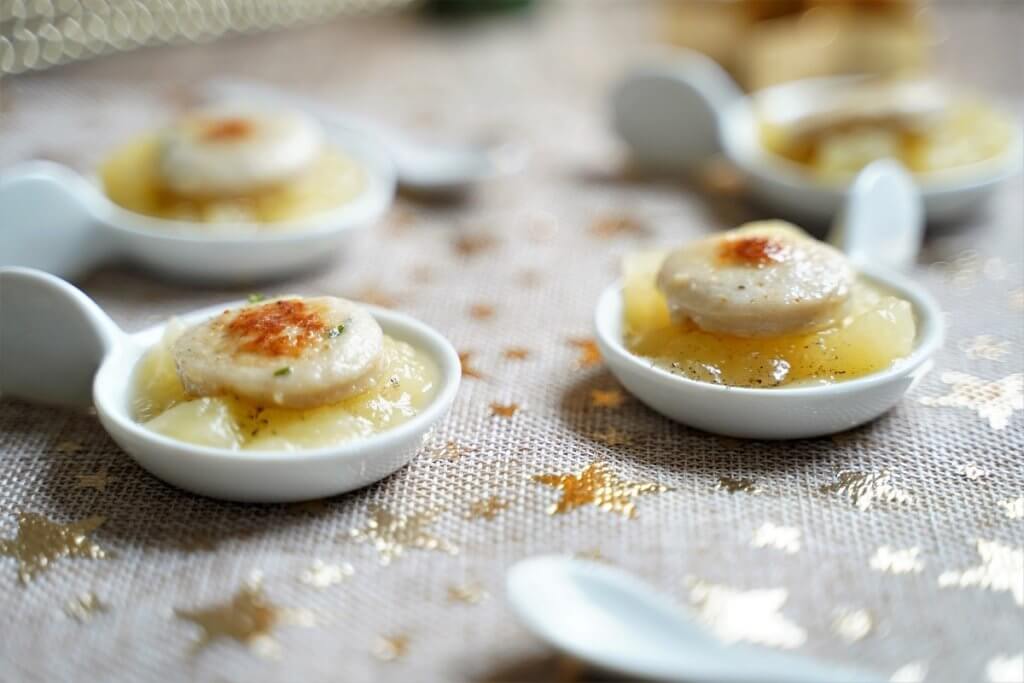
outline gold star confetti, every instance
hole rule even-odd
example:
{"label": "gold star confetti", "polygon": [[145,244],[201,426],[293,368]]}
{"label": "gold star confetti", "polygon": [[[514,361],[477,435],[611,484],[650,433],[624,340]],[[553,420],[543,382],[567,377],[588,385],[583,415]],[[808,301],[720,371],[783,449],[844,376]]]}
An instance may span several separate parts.
{"label": "gold star confetti", "polygon": [[1018,312],[1024,311],[1024,286],[1011,291],[1009,295],[1009,306],[1010,310]]}
{"label": "gold star confetti", "polygon": [[579,351],[577,362],[578,367],[582,369],[593,367],[602,364],[602,357],[595,341],[589,338],[574,338],[568,340],[568,343]]}
{"label": "gold star confetti", "polygon": [[79,442],[72,440],[65,440],[56,444],[55,449],[58,453],[65,454],[73,454],[81,450],[82,446]]}
{"label": "gold star confetti", "polygon": [[715,490],[723,490],[729,493],[736,493],[740,492],[754,494],[760,493],[761,490],[754,480],[743,478],[736,478],[725,476],[721,476],[715,486]]}
{"label": "gold star confetti", "polygon": [[332,564],[327,564],[317,559],[306,569],[301,572],[298,578],[300,582],[313,587],[323,589],[342,582],[354,575],[354,568],[350,563]]}
{"label": "gold star confetti", "polygon": [[996,592],[1010,592],[1016,605],[1024,607],[1024,581],[1020,581],[1024,573],[1024,550],[1004,545],[998,542],[977,539],[976,548],[982,564],[962,571],[945,571],[938,578],[938,586],[943,587],[958,587],[962,588],[975,587]]}
{"label": "gold star confetti", "polygon": [[980,417],[988,421],[989,426],[995,430],[1005,429],[1014,412],[1024,410],[1024,374],[1016,373],[995,381],[988,381],[960,372],[944,372],[940,378],[943,383],[951,386],[949,393],[939,397],[926,397],[919,399],[922,404],[929,406],[940,406],[964,408],[975,411]]}
{"label": "gold star confetti", "polygon": [[509,403],[505,404],[496,402],[492,402],[489,407],[492,416],[504,418],[511,418],[521,409],[518,403]]}
{"label": "gold star confetti", "polygon": [[594,389],[590,391],[590,405],[594,407],[605,408],[616,408],[620,406],[625,402],[626,398],[622,391],[613,387],[612,389]]}
{"label": "gold star confetti", "polygon": [[1024,519],[1024,497],[1016,497],[1018,498],[998,501],[998,505],[1002,508],[1006,517],[1011,520],[1019,520]]}
{"label": "gold star confetti", "polygon": [[364,288],[353,298],[362,303],[390,309],[398,306],[400,302],[396,296],[387,293],[374,286],[368,286]]}
{"label": "gold star confetti", "polygon": [[806,631],[780,613],[788,599],[788,591],[784,588],[762,589],[743,591],[724,586],[690,579],[690,600],[697,610],[699,619],[706,625],[725,643],[744,641],[775,647],[790,649],[798,647],[806,641]]}
{"label": "gold star confetti", "polygon": [[108,466],[104,464],[98,472],[91,474],[78,475],[75,488],[90,488],[100,492],[105,491],[107,484],[117,480],[117,477],[108,475]]}
{"label": "gold star confetti", "polygon": [[503,499],[497,496],[475,500],[471,502],[467,513],[466,518],[471,520],[478,519],[492,520],[509,507],[509,503]]}
{"label": "gold star confetti", "polygon": [[670,490],[667,486],[651,483],[622,481],[604,462],[599,461],[590,464],[578,474],[571,473],[562,475],[548,474],[535,475],[531,478],[537,483],[557,488],[561,493],[561,498],[547,509],[549,515],[562,514],[586,505],[593,505],[610,512],[616,512],[627,518],[634,518],[637,513],[634,497],[656,494]]}
{"label": "gold star confetti", "polygon": [[508,360],[522,361],[528,359],[530,353],[529,349],[521,347],[508,347],[503,352],[503,357]]}
{"label": "gold star confetti", "polygon": [[876,472],[842,471],[837,474],[834,483],[823,485],[818,489],[825,494],[834,494],[842,498],[848,499],[856,508],[863,511],[867,510],[877,503],[883,503],[893,505],[906,505],[914,502],[913,496],[892,484],[890,475],[886,470]]}
{"label": "gold star confetti", "polygon": [[449,585],[447,593],[449,602],[454,604],[458,603],[470,605],[478,605],[490,596],[480,582],[469,582],[462,585]]}
{"label": "gold star confetti", "polygon": [[999,341],[991,335],[985,334],[960,340],[959,347],[969,359],[979,360],[1000,361],[1011,352],[1011,342],[1006,340]]}
{"label": "gold star confetti", "polygon": [[592,548],[578,551],[573,555],[577,559],[594,562],[611,564],[611,561],[602,552],[597,546]]}
{"label": "gold star confetti", "polygon": [[603,239],[608,239],[626,235],[637,236],[646,235],[649,231],[646,225],[634,216],[623,214],[610,214],[596,218],[590,228],[591,235]]}
{"label": "gold star confetti", "polygon": [[490,320],[494,317],[496,310],[494,306],[487,304],[478,303],[470,306],[468,313],[471,318],[475,320],[482,321]]}
{"label": "gold star confetti", "polygon": [[445,443],[433,446],[429,449],[430,457],[435,460],[456,460],[464,456],[477,452],[476,446],[466,446],[454,440],[450,440]]}
{"label": "gold star confetti", "polygon": [[989,475],[988,471],[972,463],[967,463],[957,467],[956,473],[971,481],[975,481]]}
{"label": "gold star confetti", "polygon": [[1014,656],[1008,655],[996,655],[986,663],[986,675],[989,683],[1017,683],[1024,680],[1024,652]]}
{"label": "gold star confetti", "polygon": [[431,266],[423,264],[419,264],[411,269],[410,276],[411,281],[417,284],[430,284],[435,278],[435,273]]}
{"label": "gold star confetti", "polygon": [[757,529],[751,542],[752,547],[759,548],[773,548],[781,550],[788,554],[794,554],[799,551],[801,544],[801,530],[794,527],[778,526],[768,520]]}
{"label": "gold star confetti", "polygon": [[628,445],[634,441],[631,436],[613,427],[609,427],[602,431],[591,434],[591,438],[599,442],[609,446],[613,446]]}
{"label": "gold star confetti", "polygon": [[453,248],[458,255],[464,257],[472,257],[491,249],[497,245],[498,241],[492,236],[484,234],[465,234],[457,237],[453,242]]}
{"label": "gold star confetti", "polygon": [[920,573],[924,567],[924,563],[919,557],[920,549],[916,547],[897,549],[884,545],[878,548],[868,562],[872,569],[897,575],[912,573]]}
{"label": "gold star confetti", "polygon": [[893,673],[889,679],[889,683],[923,683],[927,674],[927,666],[925,662],[921,661],[913,661],[901,667]]}
{"label": "gold star confetti", "polygon": [[864,609],[858,609],[840,608],[835,611],[832,623],[832,630],[838,637],[848,643],[853,643],[863,639],[872,631],[873,621],[871,613]]}
{"label": "gold star confetti", "polygon": [[87,592],[74,597],[65,604],[64,611],[68,616],[82,623],[90,621],[95,617],[108,611],[108,606],[100,600],[94,592]]}
{"label": "gold star confetti", "polygon": [[375,641],[372,651],[373,656],[381,661],[388,662],[394,661],[404,656],[408,652],[409,638],[407,635],[400,635],[380,636]]}
{"label": "gold star confetti", "polygon": [[0,554],[15,558],[19,564],[18,574],[22,583],[26,584],[38,574],[51,566],[54,560],[63,557],[82,557],[92,559],[104,559],[108,554],[86,536],[104,523],[105,517],[95,516],[65,525],[53,522],[39,514],[24,512],[17,515],[18,531],[14,539],[0,539]]}
{"label": "gold star confetti", "polygon": [[258,579],[245,584],[230,601],[195,610],[175,609],[174,613],[180,619],[191,622],[201,628],[202,634],[193,647],[193,652],[198,652],[217,640],[230,639],[248,646],[257,654],[267,657],[277,657],[280,652],[280,647],[272,635],[277,627],[288,624],[311,625],[310,614],[304,610],[293,610],[275,605],[267,599]]}
{"label": "gold star confetti", "polygon": [[462,378],[483,379],[484,375],[472,365],[472,358],[475,354],[469,350],[458,354],[461,368]]}
{"label": "gold star confetti", "polygon": [[516,279],[516,283],[520,286],[526,288],[532,288],[538,286],[544,278],[542,272],[536,269],[526,269],[517,274]]}
{"label": "gold star confetti", "polygon": [[370,509],[370,518],[363,528],[352,528],[348,535],[357,542],[370,542],[377,551],[382,565],[387,565],[404,553],[407,548],[438,551],[450,554],[457,554],[458,550],[456,546],[430,532],[430,527],[439,515],[441,511],[428,511],[407,515],[394,513],[382,507],[375,506]]}

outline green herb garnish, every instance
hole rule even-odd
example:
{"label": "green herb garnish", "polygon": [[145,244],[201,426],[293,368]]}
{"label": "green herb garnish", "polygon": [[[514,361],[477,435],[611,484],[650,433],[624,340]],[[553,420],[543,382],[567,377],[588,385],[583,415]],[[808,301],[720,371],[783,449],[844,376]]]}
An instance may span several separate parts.
{"label": "green herb garnish", "polygon": [[331,329],[328,333],[328,338],[335,338],[341,335],[345,330],[345,325],[346,324],[342,323]]}
{"label": "green herb garnish", "polygon": [[286,366],[281,368],[280,368],[273,373],[273,375],[278,377],[283,376],[289,375],[291,372],[291,367]]}
{"label": "green herb garnish", "polygon": [[250,293],[247,298],[249,303],[257,303],[262,301],[266,298],[264,294],[258,293]]}

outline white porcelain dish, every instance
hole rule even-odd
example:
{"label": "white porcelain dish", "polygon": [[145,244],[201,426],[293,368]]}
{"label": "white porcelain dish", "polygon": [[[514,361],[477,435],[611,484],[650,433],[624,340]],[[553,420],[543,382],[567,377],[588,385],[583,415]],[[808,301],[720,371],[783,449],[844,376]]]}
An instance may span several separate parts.
{"label": "white porcelain dish", "polygon": [[911,303],[918,327],[913,352],[886,370],[850,380],[822,386],[766,388],[732,387],[691,380],[655,366],[649,359],[631,353],[623,343],[623,299],[621,282],[609,286],[599,298],[594,317],[597,343],[611,372],[637,398],[666,417],[702,430],[733,437],[759,439],[791,439],[815,437],[843,431],[868,422],[892,408],[932,366],[932,357],[943,341],[942,310],[924,288],[896,271],[914,260],[921,237],[921,211],[909,176],[894,162],[880,161],[866,167],[854,182],[850,202],[838,219],[832,236],[864,276]]}
{"label": "white porcelain dish", "polygon": [[[0,267],[0,395],[53,404],[94,404],[98,417],[112,438],[147,471],[172,485],[210,497],[247,502],[282,502],[321,498],[363,487],[388,475],[407,463],[451,406],[459,386],[461,369],[457,353],[442,335],[405,314],[367,306],[387,334],[425,351],[440,368],[440,384],[432,403],[408,422],[384,432],[334,447],[292,451],[236,451],[192,445],[151,431],[133,419],[131,407],[134,388],[134,371],[139,359],[163,337],[164,323],[133,334],[123,333],[87,296],[63,280],[37,270]],[[195,323],[216,315],[239,301],[181,315],[186,323]]]}
{"label": "white porcelain dish", "polygon": [[97,181],[84,178],[64,165],[41,161],[26,162],[0,173],[0,265],[38,268],[65,278],[76,278],[106,262],[127,261],[164,275],[195,282],[245,283],[280,278],[325,262],[352,240],[356,232],[374,225],[391,206],[395,189],[395,171],[387,155],[374,141],[336,126],[328,136],[329,142],[350,157],[365,173],[365,187],[355,198],[333,209],[296,222],[268,226],[248,223],[205,224],[154,218],[129,211],[109,201]]}
{"label": "white porcelain dish", "polygon": [[[804,221],[829,221],[849,195],[849,184],[821,181],[795,163],[767,151],[759,140],[756,106],[777,107],[798,99],[813,99],[817,94],[853,77],[807,79],[776,86],[745,96],[720,66],[702,54],[680,49],[670,57],[632,69],[615,88],[611,97],[613,127],[641,164],[670,171],[689,171],[720,151],[745,175],[751,196],[784,216]],[[944,222],[960,219],[984,201],[1002,181],[1019,173],[1024,162],[1021,125],[1014,123],[1013,136],[1003,153],[985,162],[939,172],[915,175],[928,220]]]}

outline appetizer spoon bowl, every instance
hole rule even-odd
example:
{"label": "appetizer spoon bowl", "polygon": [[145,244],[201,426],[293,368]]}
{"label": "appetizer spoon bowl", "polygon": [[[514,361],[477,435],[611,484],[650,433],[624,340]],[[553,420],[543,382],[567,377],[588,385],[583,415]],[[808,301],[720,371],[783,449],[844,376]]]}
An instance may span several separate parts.
{"label": "appetizer spoon bowl", "polygon": [[[440,380],[433,401],[406,423],[380,433],[332,447],[286,451],[230,450],[189,444],[149,430],[133,418],[134,376],[138,361],[163,337],[165,323],[131,334],[123,333],[93,301],[63,280],[37,270],[0,267],[0,395],[46,403],[88,404],[90,395],[100,421],[113,439],[148,472],[173,485],[209,497],[246,502],[285,502],[321,498],[363,487],[388,475],[408,463],[449,409],[459,386],[461,371],[458,355],[447,340],[431,328],[407,315],[367,305],[385,333],[425,351],[440,368]],[[201,322],[241,302],[233,302],[180,316],[187,325]]]}
{"label": "appetizer spoon bowl", "polygon": [[843,431],[865,423],[890,410],[931,368],[933,354],[942,346],[942,310],[924,288],[895,270],[915,258],[921,234],[921,216],[911,180],[895,162],[881,161],[868,166],[855,180],[849,203],[837,221],[833,234],[862,276],[912,304],[917,329],[912,352],[889,368],[854,379],[823,385],[769,388],[736,387],[692,380],[656,366],[650,359],[633,354],[624,346],[624,304],[622,282],[607,287],[598,301],[595,313],[596,340],[610,370],[624,386],[642,402],[667,417],[695,428],[731,437],[759,439],[791,439],[815,437]]}
{"label": "appetizer spoon bowl", "polygon": [[[754,198],[784,215],[803,220],[828,222],[848,197],[851,180],[827,181],[816,177],[811,171],[766,149],[760,141],[758,110],[777,111],[831,96],[831,92],[861,77],[851,76],[805,79],[767,88],[747,96],[718,64],[702,54],[680,49],[672,58],[635,68],[617,85],[612,94],[613,127],[641,164],[669,171],[690,171],[716,153],[723,153],[742,173]],[[985,161],[945,170],[915,175],[928,220],[947,221],[959,219],[985,200],[1003,180],[1020,172],[1024,150],[1021,126],[1013,119],[1011,138],[1002,153]]]}
{"label": "appetizer spoon bowl", "polygon": [[365,186],[357,196],[333,209],[298,220],[269,224],[177,221],[146,216],[124,209],[108,199],[97,181],[87,179],[63,165],[44,161],[25,162],[0,174],[0,266],[20,266],[40,269],[67,278],[76,278],[107,262],[128,261],[166,276],[198,282],[243,283],[280,278],[324,262],[353,239],[355,233],[374,224],[388,210],[395,192],[394,166],[380,146],[354,131],[333,127],[328,138],[331,144],[349,156],[364,172]]}

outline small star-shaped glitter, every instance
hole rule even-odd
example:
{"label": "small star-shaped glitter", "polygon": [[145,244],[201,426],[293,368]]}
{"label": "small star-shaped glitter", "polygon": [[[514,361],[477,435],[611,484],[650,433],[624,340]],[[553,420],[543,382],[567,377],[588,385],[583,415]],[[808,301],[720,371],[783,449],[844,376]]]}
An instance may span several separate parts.
{"label": "small star-shaped glitter", "polygon": [[489,407],[492,416],[504,418],[511,418],[520,410],[520,406],[516,403],[504,403],[492,402]]}
{"label": "small star-shaped glitter", "polygon": [[606,556],[603,553],[599,547],[594,547],[587,549],[581,550],[574,553],[573,557],[581,560],[600,563],[611,564],[611,560]]}
{"label": "small star-shaped glitter", "polygon": [[369,286],[362,289],[354,298],[354,299],[363,303],[378,306],[384,308],[394,308],[399,305],[399,301],[396,296],[387,293],[373,286]]}
{"label": "small star-shaped glitter", "polygon": [[460,585],[449,585],[447,593],[449,602],[471,605],[479,604],[489,597],[489,596],[483,585],[478,582],[470,582]]}
{"label": "small star-shaped glitter", "polygon": [[478,449],[474,446],[466,446],[454,440],[450,440],[442,444],[433,446],[429,449],[430,457],[436,460],[457,460],[465,455],[475,453]]}
{"label": "small star-shaped glitter", "polygon": [[354,574],[354,568],[350,563],[328,564],[316,559],[309,567],[301,572],[298,578],[300,582],[313,587],[323,589],[343,582]]}
{"label": "small star-shaped glitter", "polygon": [[458,255],[465,257],[471,257],[493,248],[497,245],[498,241],[492,236],[484,234],[464,234],[457,237],[453,242],[453,248]]}
{"label": "small star-shaped glitter", "polygon": [[646,225],[634,216],[623,214],[599,216],[591,225],[590,231],[594,236],[605,239],[626,235],[645,235],[648,231]]}
{"label": "small star-shaped glitter", "polygon": [[105,491],[107,484],[117,480],[117,477],[108,475],[108,465],[103,465],[99,471],[91,474],[83,474],[77,476],[76,488],[90,488],[100,492]]}
{"label": "small star-shaped glitter", "polygon": [[993,335],[984,334],[959,341],[959,347],[969,359],[979,360],[1000,361],[1011,352],[1011,342],[1007,340],[997,340]]}
{"label": "small star-shaped glitter", "polygon": [[475,354],[470,351],[465,351],[458,354],[461,368],[462,376],[466,378],[481,379],[483,378],[483,374],[472,365],[472,358]]}
{"label": "small star-shaped glitter", "polygon": [[721,490],[731,493],[736,493],[741,492],[755,494],[760,493],[760,488],[754,480],[745,478],[735,478],[727,476],[721,476],[718,480],[714,489]]}
{"label": "small star-shaped glitter", "polygon": [[387,662],[394,661],[402,657],[407,653],[409,644],[409,637],[401,634],[393,634],[395,635],[380,636],[376,639],[372,652],[373,656],[379,660]]}
{"label": "small star-shaped glitter", "polygon": [[469,315],[472,319],[481,321],[488,320],[494,317],[495,313],[495,307],[491,305],[479,303],[471,305],[468,311]]}
{"label": "small star-shaped glitter", "polygon": [[526,269],[517,274],[516,279],[516,283],[520,286],[526,288],[533,288],[540,284],[543,278],[541,271],[534,269]]}
{"label": "small star-shaped glitter", "polygon": [[699,619],[727,643],[743,641],[787,649],[799,647],[806,642],[806,631],[783,615],[781,611],[788,599],[788,591],[784,588],[760,589],[746,591],[690,579],[690,600],[697,610]]}
{"label": "small star-shaped glitter", "polygon": [[757,529],[751,542],[752,547],[759,548],[774,548],[793,555],[799,551],[801,544],[801,530],[795,527],[781,526],[767,520]]}
{"label": "small star-shaped glitter", "polygon": [[528,359],[530,353],[529,349],[521,347],[508,347],[503,352],[503,357],[508,360],[513,360],[520,361]]}
{"label": "small star-shaped glitter", "polygon": [[869,560],[869,564],[873,570],[890,573],[896,575],[912,573],[920,573],[924,568],[924,563],[919,557],[920,549],[916,547],[901,549],[892,548],[886,545],[882,545],[875,552]]}
{"label": "small star-shaped glitter", "polygon": [[441,511],[427,511],[408,515],[395,513],[381,507],[374,506],[370,510],[370,518],[364,527],[351,529],[348,536],[358,542],[370,542],[377,551],[382,565],[387,565],[402,555],[407,548],[438,551],[450,554],[457,554],[458,550],[455,545],[431,533],[430,528]]}
{"label": "small star-shaped glitter", "polygon": [[578,474],[571,473],[562,475],[548,474],[535,475],[531,478],[537,483],[557,488],[561,493],[561,498],[547,509],[549,515],[562,514],[586,505],[593,505],[607,511],[616,512],[627,518],[634,518],[637,513],[634,498],[643,495],[649,495],[669,491],[668,487],[655,483],[633,482],[623,481],[603,462],[598,461],[590,464]]}
{"label": "small star-shaped glitter", "polygon": [[0,539],[0,554],[15,558],[19,564],[18,574],[21,582],[26,584],[38,574],[48,568],[57,559],[63,557],[82,557],[92,559],[104,559],[108,554],[86,536],[104,523],[105,517],[95,516],[65,525],[53,522],[39,514],[23,512],[18,514],[18,532],[14,539]]}
{"label": "small star-shaped glitter", "polygon": [[267,599],[258,580],[244,585],[228,602],[194,610],[176,609],[174,614],[179,618],[194,623],[202,629],[202,635],[193,648],[194,653],[214,642],[223,639],[230,639],[249,646],[256,654],[272,657],[279,655],[279,647],[272,634],[278,626],[289,624],[309,625],[308,613],[301,610],[292,610],[278,606]]}
{"label": "small star-shaped glitter", "polygon": [[997,502],[1006,517],[1011,520],[1020,520],[1024,519],[1024,496],[1011,499],[1005,499]]}
{"label": "small star-shaped glitter", "polygon": [[833,494],[847,499],[859,510],[867,510],[877,503],[883,503],[891,505],[906,505],[914,502],[913,496],[892,484],[889,472],[883,470],[878,472],[840,471],[833,482],[819,487],[820,492],[826,494]]}
{"label": "small star-shaped glitter", "polygon": [[56,444],[55,449],[58,453],[65,454],[73,454],[81,450],[82,444],[73,440],[65,440]]}
{"label": "small star-shaped glitter", "polygon": [[988,421],[989,426],[994,430],[1005,429],[1014,412],[1024,410],[1024,374],[1016,373],[995,381],[987,381],[965,373],[952,371],[943,373],[940,378],[943,383],[951,386],[949,393],[943,396],[921,398],[920,402],[925,405],[967,408],[976,412],[978,416]]}
{"label": "small star-shaped glitter", "polygon": [[491,497],[476,500],[471,502],[469,509],[466,515],[467,519],[479,519],[492,520],[509,507],[509,503],[498,496],[489,496]]}
{"label": "small star-shaped glitter", "polygon": [[104,613],[108,611],[108,606],[100,600],[94,592],[87,592],[74,597],[65,604],[64,611],[68,616],[82,623],[90,621],[96,616]]}
{"label": "small star-shaped glitter", "polygon": [[590,405],[594,407],[603,408],[616,408],[620,406],[625,402],[626,398],[622,391],[613,387],[612,389],[592,389],[590,392]]}
{"label": "small star-shaped glitter", "polygon": [[1011,547],[998,542],[978,539],[976,543],[976,550],[981,559],[981,564],[962,571],[945,571],[938,578],[938,586],[943,587],[955,586],[963,588],[976,587],[996,592],[1010,592],[1015,603],[1024,608],[1024,583],[1021,579],[1024,575],[1024,549]]}
{"label": "small star-shaped glitter", "polygon": [[567,341],[570,345],[578,349],[579,353],[577,360],[578,367],[582,369],[596,366],[602,364],[602,357],[595,340],[588,338],[574,338]]}
{"label": "small star-shaped glitter", "polygon": [[633,441],[632,436],[613,427],[609,427],[600,432],[591,433],[591,438],[608,446],[630,445]]}
{"label": "small star-shaped glitter", "polygon": [[832,624],[832,630],[838,637],[848,643],[858,642],[870,634],[873,628],[873,619],[871,613],[865,609],[838,608],[834,613]]}

